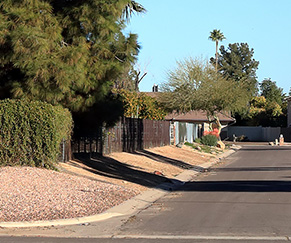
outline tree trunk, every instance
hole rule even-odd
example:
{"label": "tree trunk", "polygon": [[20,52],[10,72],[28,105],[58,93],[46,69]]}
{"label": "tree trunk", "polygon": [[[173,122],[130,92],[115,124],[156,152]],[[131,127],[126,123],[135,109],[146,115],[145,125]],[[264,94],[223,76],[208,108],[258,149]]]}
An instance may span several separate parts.
{"label": "tree trunk", "polygon": [[214,116],[214,119],[217,126],[219,138],[219,140],[221,140],[220,135],[222,128],[222,126],[218,117],[216,116]]}
{"label": "tree trunk", "polygon": [[212,122],[213,122],[210,115],[207,115],[207,116],[209,123],[209,131],[212,131],[213,130],[212,126]]}
{"label": "tree trunk", "polygon": [[216,41],[216,64],[215,69],[217,72],[218,66],[218,41]]}

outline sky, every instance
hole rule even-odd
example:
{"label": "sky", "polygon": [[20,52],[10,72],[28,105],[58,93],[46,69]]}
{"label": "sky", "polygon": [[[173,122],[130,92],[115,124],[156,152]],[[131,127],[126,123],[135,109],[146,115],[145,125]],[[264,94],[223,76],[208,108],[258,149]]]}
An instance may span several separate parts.
{"label": "sky", "polygon": [[142,71],[146,71],[147,74],[140,84],[140,91],[151,91],[154,84],[161,84],[167,80],[167,72],[176,68],[176,62],[189,57],[208,58],[215,56],[215,43],[208,39],[210,32],[214,29],[219,29],[224,35],[227,38],[218,44],[226,46],[230,43],[248,43],[249,47],[254,49],[254,59],[260,62],[257,72],[258,81],[261,82],[266,78],[271,78],[272,81],[276,81],[277,86],[283,88],[284,93],[288,93],[291,85],[291,0],[180,0],[135,0],[145,7],[147,11],[145,14],[133,16],[125,31],[127,33],[131,32],[138,34],[138,41],[141,46],[137,66]]}

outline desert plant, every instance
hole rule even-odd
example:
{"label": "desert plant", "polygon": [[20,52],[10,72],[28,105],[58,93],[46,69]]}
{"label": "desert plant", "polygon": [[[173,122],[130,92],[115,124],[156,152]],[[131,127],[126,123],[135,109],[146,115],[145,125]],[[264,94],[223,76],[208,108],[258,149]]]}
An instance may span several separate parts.
{"label": "desert plant", "polygon": [[205,145],[212,146],[216,146],[218,140],[216,136],[209,134],[208,135],[202,136],[201,139],[201,143]]}

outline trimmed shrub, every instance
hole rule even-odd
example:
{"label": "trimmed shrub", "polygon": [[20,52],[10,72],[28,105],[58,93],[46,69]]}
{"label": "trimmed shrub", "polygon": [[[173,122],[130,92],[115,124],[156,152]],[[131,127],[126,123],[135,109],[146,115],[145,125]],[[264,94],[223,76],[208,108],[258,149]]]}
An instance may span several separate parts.
{"label": "trimmed shrub", "polygon": [[25,165],[55,169],[55,165],[60,151],[60,145],[63,139],[69,139],[72,131],[72,120],[71,113],[66,109],[60,106],[55,106],[39,101],[15,100],[7,99],[0,101],[0,166],[6,166]]}
{"label": "trimmed shrub", "polygon": [[201,139],[201,143],[205,145],[212,146],[216,146],[217,144],[218,139],[217,138],[216,136],[208,134],[209,135],[202,136]]}

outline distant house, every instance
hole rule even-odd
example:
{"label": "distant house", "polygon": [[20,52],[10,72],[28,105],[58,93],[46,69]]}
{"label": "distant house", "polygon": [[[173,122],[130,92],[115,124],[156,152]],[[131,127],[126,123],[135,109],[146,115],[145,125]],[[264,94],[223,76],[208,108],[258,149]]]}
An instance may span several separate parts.
{"label": "distant house", "polygon": [[[206,112],[204,111],[192,111],[185,113],[177,113],[173,112],[173,113],[167,115],[165,119],[171,122],[171,133],[172,143],[175,144],[182,143],[186,141],[190,142],[194,142],[196,138],[200,138],[204,131],[208,131],[209,127],[209,124]],[[230,116],[231,115],[221,113],[217,113],[217,115],[223,127],[224,127],[231,123],[235,123],[235,119]],[[225,134],[221,134],[222,138]]]}
{"label": "distant house", "polygon": [[[207,115],[205,111],[192,111],[185,113],[179,113],[175,112],[168,114],[164,119],[171,122],[170,135],[171,139],[171,143],[175,145],[181,143],[186,142],[194,142],[196,138],[200,138],[202,136],[203,132],[208,130],[209,126]],[[223,127],[235,122],[235,119],[230,116],[230,114],[224,113],[218,113],[217,115]],[[145,94],[154,98],[158,98],[159,95],[158,88],[155,84],[153,87],[153,92],[144,92]],[[224,133],[220,135],[224,138]]]}

